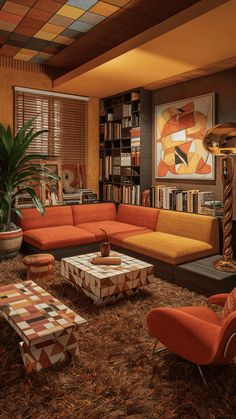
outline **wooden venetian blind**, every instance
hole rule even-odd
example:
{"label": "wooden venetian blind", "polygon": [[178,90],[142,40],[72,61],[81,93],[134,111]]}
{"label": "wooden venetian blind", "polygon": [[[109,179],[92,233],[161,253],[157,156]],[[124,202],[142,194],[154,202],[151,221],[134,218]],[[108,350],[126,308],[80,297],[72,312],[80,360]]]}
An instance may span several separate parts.
{"label": "wooden venetian blind", "polygon": [[14,88],[14,131],[16,132],[30,119],[36,116],[34,123],[35,130],[40,130],[44,129],[49,130],[33,141],[28,150],[31,153],[40,153],[46,156],[61,160],[63,164],[78,163],[84,165],[86,164],[87,131],[87,100],[85,99],[70,95],[61,95],[50,92],[32,91],[29,89]]}

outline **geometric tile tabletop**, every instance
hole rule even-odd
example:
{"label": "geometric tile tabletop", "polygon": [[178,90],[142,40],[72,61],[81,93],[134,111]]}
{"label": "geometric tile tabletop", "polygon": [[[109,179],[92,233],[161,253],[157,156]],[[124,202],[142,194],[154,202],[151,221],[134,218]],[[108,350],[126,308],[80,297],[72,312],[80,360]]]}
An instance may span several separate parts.
{"label": "geometric tile tabletop", "polygon": [[81,317],[57,299],[51,295],[32,281],[26,281],[13,284],[5,285],[0,287],[0,313],[21,337],[25,341],[20,343],[20,347],[24,363],[28,372],[34,370],[38,371],[42,368],[47,367],[60,360],[64,360],[69,352],[70,355],[78,355],[78,327],[87,321]]}
{"label": "geometric tile tabletop", "polygon": [[131,295],[136,293],[137,289],[154,281],[153,269],[153,265],[127,255],[113,251],[109,256],[120,257],[121,259],[121,265],[96,265],[92,264],[92,259],[97,256],[101,256],[99,252],[65,258],[61,259],[61,273],[64,278],[76,287],[81,288],[86,295],[93,299],[96,304],[101,304],[105,302],[113,301],[125,295]]}

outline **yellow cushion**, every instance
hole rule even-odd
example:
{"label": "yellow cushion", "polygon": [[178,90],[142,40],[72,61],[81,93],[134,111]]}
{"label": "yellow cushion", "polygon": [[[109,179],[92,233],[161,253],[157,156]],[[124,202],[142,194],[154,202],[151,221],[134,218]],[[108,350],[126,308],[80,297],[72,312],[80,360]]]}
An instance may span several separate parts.
{"label": "yellow cushion", "polygon": [[174,265],[180,264],[212,255],[214,251],[213,247],[209,244],[198,240],[160,232],[154,232],[150,233],[128,237],[123,240],[123,246],[128,249],[162,261]]}
{"label": "yellow cushion", "polygon": [[214,253],[219,253],[219,228],[218,219],[210,216],[199,215],[181,212],[162,210],[159,215],[156,230],[159,232],[166,233],[187,238],[196,240],[210,244],[214,249]]}

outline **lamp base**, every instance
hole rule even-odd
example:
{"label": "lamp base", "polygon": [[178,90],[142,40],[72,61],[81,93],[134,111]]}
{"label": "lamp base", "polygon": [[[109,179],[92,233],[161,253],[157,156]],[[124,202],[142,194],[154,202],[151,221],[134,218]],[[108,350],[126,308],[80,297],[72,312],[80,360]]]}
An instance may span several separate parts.
{"label": "lamp base", "polygon": [[225,272],[236,272],[236,261],[232,259],[227,261],[226,261],[223,256],[221,259],[216,260],[213,264],[214,268],[220,271]]}

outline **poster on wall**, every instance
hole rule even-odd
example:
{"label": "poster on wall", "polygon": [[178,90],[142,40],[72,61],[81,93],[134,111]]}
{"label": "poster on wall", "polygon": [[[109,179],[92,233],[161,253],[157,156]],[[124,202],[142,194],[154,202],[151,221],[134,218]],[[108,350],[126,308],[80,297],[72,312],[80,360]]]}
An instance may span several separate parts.
{"label": "poster on wall", "polygon": [[203,142],[204,136],[207,130],[214,125],[214,93],[204,95],[156,106],[155,109],[155,177],[159,179],[171,179],[176,180],[180,179],[201,180],[213,180],[215,175],[214,166],[214,156],[205,149]]}

